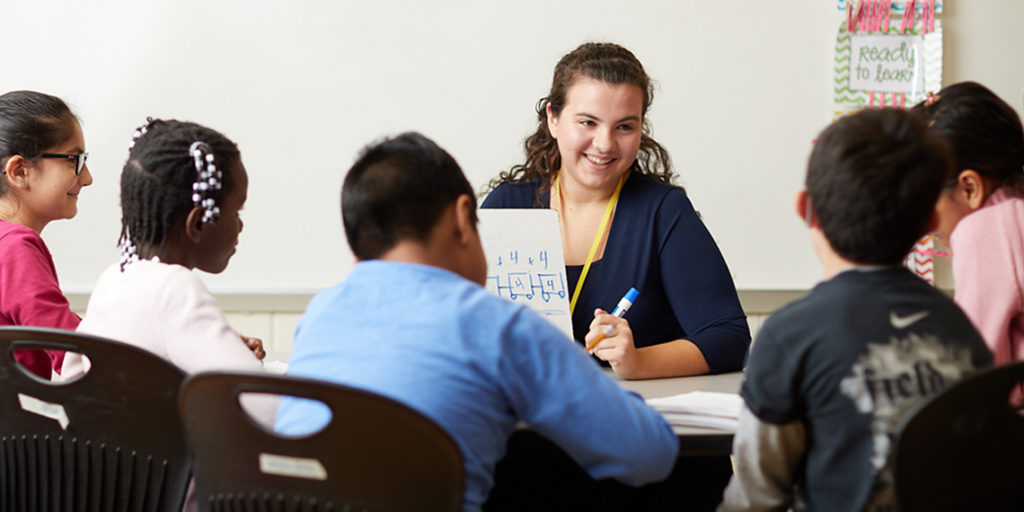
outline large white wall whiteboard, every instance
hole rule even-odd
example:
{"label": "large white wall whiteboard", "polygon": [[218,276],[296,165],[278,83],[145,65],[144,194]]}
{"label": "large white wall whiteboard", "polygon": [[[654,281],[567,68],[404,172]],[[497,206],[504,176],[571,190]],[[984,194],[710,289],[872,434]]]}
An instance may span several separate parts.
{"label": "large white wall whiteboard", "polygon": [[[812,138],[831,120],[832,54],[836,30],[844,14],[829,0],[720,2],[711,0],[571,1],[396,1],[300,0],[284,2],[211,0],[147,1],[5,1],[0,36],[0,90],[37,89],[64,97],[82,118],[95,184],[81,194],[77,219],[52,223],[44,232],[66,291],[89,291],[102,269],[118,259],[115,243],[119,232],[118,178],[132,130],[148,115],[193,120],[219,129],[238,142],[251,179],[239,251],[224,274],[204,277],[215,291],[265,292],[321,289],[342,279],[353,264],[339,221],[339,191],[344,173],[363,145],[383,135],[418,129],[454,154],[477,188],[522,158],[522,140],[535,126],[534,105],[547,91],[553,66],[559,57],[585,40],[611,40],[629,47],[638,55],[658,85],[651,115],[654,136],[671,151],[680,180],[724,253],[739,289],[807,289],[821,273],[800,222],[791,211],[791,198],[800,185]],[[949,0],[941,17],[946,31],[945,82],[971,78],[987,83],[1008,99],[1020,97],[1024,68],[1005,65],[1024,48],[1024,32],[1013,25],[1024,17],[1024,2],[1005,0]]]}

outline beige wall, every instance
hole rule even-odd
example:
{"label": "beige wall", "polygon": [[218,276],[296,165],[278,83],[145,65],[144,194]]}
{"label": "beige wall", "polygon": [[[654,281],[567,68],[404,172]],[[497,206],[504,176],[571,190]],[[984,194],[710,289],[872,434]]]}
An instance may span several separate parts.
{"label": "beige wall", "polygon": [[[294,293],[221,293],[216,295],[232,326],[244,334],[261,338],[270,357],[285,361],[291,349],[296,326],[314,292],[298,292]],[[807,290],[739,290],[739,296],[742,307],[747,315],[751,333],[755,337],[763,322],[773,312],[786,304],[803,296]],[[952,280],[948,258],[935,258],[935,271],[937,286],[951,292]],[[73,310],[84,316],[88,299],[88,294],[72,293],[68,295]]]}
{"label": "beige wall", "polygon": [[[291,349],[296,326],[312,294],[293,293],[295,294],[218,294],[217,297],[232,326],[244,334],[261,338],[268,353],[270,359],[286,360]],[[779,307],[803,295],[802,291],[748,291],[740,293],[741,302],[747,314],[752,335],[755,334],[769,314]],[[70,294],[69,298],[73,309],[81,315],[85,312],[88,296],[83,294]]]}
{"label": "beige wall", "polygon": [[1024,32],[1019,25],[1024,18],[1024,0],[957,0],[945,2],[945,11],[941,16],[944,28],[943,83],[948,84],[968,80],[977,81],[987,86],[1024,115],[1024,67],[1021,55],[1024,50]]}

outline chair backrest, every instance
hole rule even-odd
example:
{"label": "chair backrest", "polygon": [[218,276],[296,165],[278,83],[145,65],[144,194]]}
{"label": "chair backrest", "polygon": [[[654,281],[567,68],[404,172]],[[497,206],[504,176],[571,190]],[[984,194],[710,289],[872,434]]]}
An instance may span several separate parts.
{"label": "chair backrest", "polygon": [[902,512],[952,510],[1024,510],[1024,418],[1020,410],[1021,382],[1024,378],[1024,363],[1020,362],[983,371],[963,380],[920,404],[906,415],[898,429],[893,461],[896,494]]}
{"label": "chair backrest", "polygon": [[[177,394],[185,375],[180,369],[143,349],[106,339],[63,330],[25,327],[0,327],[0,512],[71,511],[179,511],[182,505],[190,474],[190,465],[176,406]],[[53,383],[35,376],[17,363],[13,352],[18,349],[47,349],[80,352],[93,363],[90,372],[70,383]]]}
{"label": "chair backrest", "polygon": [[[325,382],[284,376],[230,373],[203,373],[187,378],[181,393],[181,413],[194,462],[197,497],[201,511],[248,511],[283,510],[296,511],[457,511],[461,507],[465,476],[460,451],[450,436],[432,421],[402,403],[365,391]],[[275,394],[316,400],[328,406],[332,419],[322,430],[307,436],[285,438],[255,423],[238,404],[242,393]]]}

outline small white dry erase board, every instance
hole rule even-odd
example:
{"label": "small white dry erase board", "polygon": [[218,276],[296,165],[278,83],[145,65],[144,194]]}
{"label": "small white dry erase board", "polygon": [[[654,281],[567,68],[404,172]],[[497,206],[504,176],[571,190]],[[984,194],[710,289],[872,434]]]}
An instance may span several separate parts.
{"label": "small white dry erase board", "polygon": [[569,305],[570,291],[566,279],[563,252],[557,211],[545,209],[479,209],[481,240],[488,264],[487,289],[495,295],[514,302],[526,304],[558,327],[571,339],[573,335]]}

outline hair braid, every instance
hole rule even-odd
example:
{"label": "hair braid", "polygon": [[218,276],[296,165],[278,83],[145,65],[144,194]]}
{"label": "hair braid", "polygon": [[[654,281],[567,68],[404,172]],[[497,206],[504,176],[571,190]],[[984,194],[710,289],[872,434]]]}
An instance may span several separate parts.
{"label": "hair braid", "polygon": [[[171,120],[150,120],[145,126],[137,130],[121,177],[122,239],[137,248],[139,257],[150,258],[161,253],[174,225],[182,220],[196,204],[193,198],[193,187],[200,177],[190,147],[197,141],[205,143],[218,166],[223,169],[239,163],[240,157],[236,144],[218,132],[194,123]],[[208,191],[203,199],[212,199],[212,205],[216,206],[230,192],[233,185],[230,173],[223,173],[219,182],[222,186]]]}

